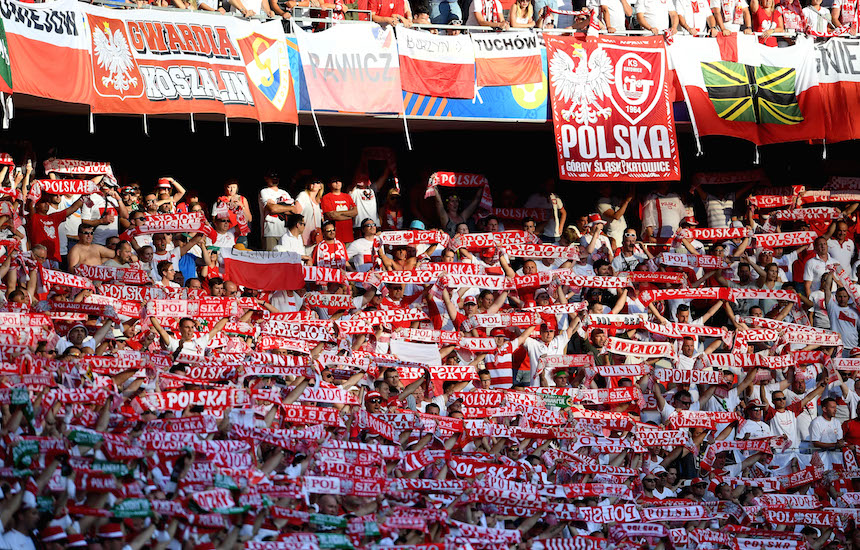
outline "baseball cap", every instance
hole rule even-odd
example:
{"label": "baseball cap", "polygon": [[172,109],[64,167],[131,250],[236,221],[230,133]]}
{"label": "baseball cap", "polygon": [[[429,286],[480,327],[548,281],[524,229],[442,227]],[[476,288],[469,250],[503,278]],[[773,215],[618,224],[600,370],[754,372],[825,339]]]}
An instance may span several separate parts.
{"label": "baseball cap", "polygon": [[474,295],[470,295],[465,297],[463,301],[464,305],[469,303],[477,305],[477,300],[475,296]]}
{"label": "baseball cap", "polygon": [[599,213],[593,213],[588,216],[587,221],[588,219],[587,225],[590,226],[597,224],[603,224],[607,223],[603,219]]}
{"label": "baseball cap", "polygon": [[422,221],[418,220],[413,220],[410,224],[410,229],[424,230],[425,229],[425,225]]}
{"label": "baseball cap", "polygon": [[569,377],[569,373],[567,370],[563,369],[559,369],[555,371],[554,371],[552,375],[553,379],[554,378],[560,375],[568,375]]}
{"label": "baseball cap", "polygon": [[549,291],[545,288],[540,288],[535,291],[534,296],[536,299],[539,295],[544,294],[548,296],[549,296]]}
{"label": "baseball cap", "polygon": [[382,399],[382,397],[380,393],[376,391],[371,391],[366,394],[364,398],[365,402],[366,402],[374,398]]}
{"label": "baseball cap", "polygon": [[745,409],[756,408],[764,409],[766,408],[759,399],[751,399],[746,405]]}
{"label": "baseball cap", "polygon": [[101,538],[121,538],[124,536],[121,525],[117,523],[108,523],[99,527],[98,532],[98,536]]}
{"label": "baseball cap", "polygon": [[495,328],[491,330],[490,335],[492,337],[499,336],[503,337],[507,337],[507,334],[504,328],[498,327],[500,328]]}
{"label": "baseball cap", "polygon": [[66,545],[67,548],[82,547],[87,547],[88,545],[86,538],[82,535],[76,533],[68,535],[68,539]]}

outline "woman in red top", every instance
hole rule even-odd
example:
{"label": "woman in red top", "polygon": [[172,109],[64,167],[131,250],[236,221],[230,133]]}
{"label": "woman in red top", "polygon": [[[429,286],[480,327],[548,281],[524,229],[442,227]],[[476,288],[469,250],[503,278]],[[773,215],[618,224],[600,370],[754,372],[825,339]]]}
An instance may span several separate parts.
{"label": "woman in red top", "polygon": [[750,0],[750,10],[752,15],[754,31],[763,33],[759,40],[763,44],[770,47],[777,47],[777,39],[771,35],[775,32],[779,33],[784,32],[784,26],[782,17],[776,9],[774,0]]}

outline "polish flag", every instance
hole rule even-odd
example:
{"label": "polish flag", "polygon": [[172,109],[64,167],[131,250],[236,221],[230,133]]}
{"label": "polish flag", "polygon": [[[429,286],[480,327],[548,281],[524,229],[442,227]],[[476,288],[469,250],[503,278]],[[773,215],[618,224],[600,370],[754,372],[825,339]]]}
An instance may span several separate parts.
{"label": "polish flag", "polygon": [[400,27],[397,31],[397,41],[401,72],[402,90],[432,97],[473,99],[475,95],[475,57],[470,39],[467,35],[449,36],[442,36]]}
{"label": "polish flag", "polygon": [[302,266],[301,257],[294,252],[286,252],[242,251],[234,249],[222,248],[220,252],[225,264],[225,278],[239,285],[253,289],[266,291],[287,290],[296,290],[304,287],[304,276]]}
{"label": "polish flag", "polygon": [[541,55],[537,35],[530,32],[508,32],[504,33],[472,34],[472,39],[477,70],[477,86],[506,86],[541,83],[543,76]]}

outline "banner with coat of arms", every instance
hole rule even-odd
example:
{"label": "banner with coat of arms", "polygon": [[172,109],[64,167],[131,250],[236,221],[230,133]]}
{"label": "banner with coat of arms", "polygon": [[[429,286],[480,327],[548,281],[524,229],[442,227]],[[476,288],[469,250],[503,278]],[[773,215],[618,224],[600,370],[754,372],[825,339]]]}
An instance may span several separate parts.
{"label": "banner with coat of arms", "polygon": [[213,113],[265,122],[297,123],[296,105],[284,32],[280,22],[261,23],[196,12],[140,10],[114,10],[68,0],[60,0],[46,4],[29,4],[8,0],[0,0],[0,17],[5,25],[15,92],[75,103],[89,104],[95,113],[165,114],[188,113]]}
{"label": "banner with coat of arms", "polygon": [[556,36],[545,34],[549,72],[551,104],[561,179],[576,181],[643,181],[680,179],[679,156],[667,76],[667,58],[663,37],[571,36]]}

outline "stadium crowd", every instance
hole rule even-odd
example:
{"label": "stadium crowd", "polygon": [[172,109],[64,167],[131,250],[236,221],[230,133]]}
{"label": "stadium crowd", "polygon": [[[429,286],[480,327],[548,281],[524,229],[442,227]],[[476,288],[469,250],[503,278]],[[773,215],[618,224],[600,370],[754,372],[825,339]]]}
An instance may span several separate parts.
{"label": "stadium crowd", "polygon": [[[400,188],[393,154],[375,149],[368,155],[385,167],[374,181],[361,169],[351,181],[307,175],[285,190],[276,170],[267,171],[260,194],[246,198],[235,179],[210,206],[172,177],[120,187],[108,163],[52,158],[40,163],[0,154],[0,274],[5,302],[0,316],[0,548],[212,549],[387,548],[558,549],[658,548],[743,549],[860,548],[857,448],[860,443],[857,279],[860,184],[855,178],[834,178],[822,189],[771,185],[761,172],[697,174],[679,196],[666,182],[648,186],[602,185],[594,207],[564,205],[550,179],[529,197],[493,187],[478,174],[435,173],[428,182]],[[400,192],[408,193],[428,214],[416,219]],[[268,250],[250,251],[249,236]],[[241,285],[245,281],[264,281],[266,289]]]}

